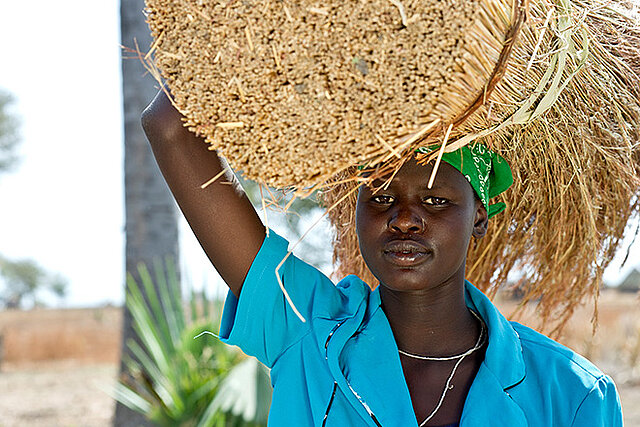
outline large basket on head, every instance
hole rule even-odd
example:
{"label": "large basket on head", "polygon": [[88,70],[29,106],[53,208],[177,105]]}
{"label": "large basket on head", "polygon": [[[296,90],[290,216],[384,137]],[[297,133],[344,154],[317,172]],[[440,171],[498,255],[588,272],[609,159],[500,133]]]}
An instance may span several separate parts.
{"label": "large basket on head", "polygon": [[492,220],[492,231],[472,252],[467,271],[476,284],[490,292],[506,281],[508,273],[518,266],[529,298],[541,298],[542,315],[549,319],[561,307],[561,322],[587,294],[597,294],[603,268],[609,263],[631,214],[638,211],[640,116],[640,32],[637,6],[630,2],[590,0],[371,0],[367,1],[263,0],[147,0],[149,22],[154,38],[152,71],[160,70],[189,126],[247,177],[269,185],[303,190],[322,188],[337,232],[335,252],[341,271],[369,275],[359,255],[353,222],[356,181],[352,166],[384,162],[391,168],[397,167],[419,146],[445,143],[447,152],[479,140],[509,160],[516,182],[504,197],[509,207],[505,214]]}

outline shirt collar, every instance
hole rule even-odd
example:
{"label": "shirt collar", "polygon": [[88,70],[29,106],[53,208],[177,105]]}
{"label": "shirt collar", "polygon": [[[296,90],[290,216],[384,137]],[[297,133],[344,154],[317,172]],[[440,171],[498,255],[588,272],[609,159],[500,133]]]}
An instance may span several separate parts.
{"label": "shirt collar", "polygon": [[[465,281],[465,297],[467,306],[478,313],[486,324],[489,332],[489,338],[484,363],[493,374],[501,386],[505,390],[521,382],[525,376],[525,366],[520,338],[518,334],[507,319],[501,314],[488,297],[468,281]],[[366,315],[362,323],[366,324],[381,307],[380,286],[370,292]]]}
{"label": "shirt collar", "polygon": [[[368,304],[360,306],[355,315],[339,321],[322,320],[324,335],[320,341],[327,346],[321,350],[326,351],[329,368],[342,392],[369,425],[375,425],[368,414],[369,408],[379,419],[381,425],[417,425],[406,383],[397,379],[404,379],[395,341],[386,317],[382,311],[379,287],[368,294]],[[489,339],[484,361],[475,378],[466,400],[461,425],[468,426],[479,426],[490,425],[511,427],[528,425],[522,411],[509,396],[507,390],[521,382],[525,375],[525,365],[519,336],[510,324],[485,295],[467,281],[465,287],[465,296],[468,307],[480,315],[488,327]],[[496,412],[505,416],[497,417],[505,422],[496,424]],[[397,424],[398,417],[404,417],[401,424]]]}
{"label": "shirt collar", "polygon": [[485,357],[484,364],[493,374],[504,390],[514,386],[521,382],[525,376],[525,366],[520,338],[510,323],[484,294],[468,281],[465,284],[465,294],[467,306],[478,313],[486,324],[489,332],[489,339]]}

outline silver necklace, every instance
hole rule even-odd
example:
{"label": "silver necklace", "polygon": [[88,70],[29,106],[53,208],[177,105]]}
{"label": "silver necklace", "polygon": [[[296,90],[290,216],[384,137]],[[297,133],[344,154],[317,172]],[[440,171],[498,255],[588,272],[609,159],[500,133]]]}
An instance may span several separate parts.
{"label": "silver necklace", "polygon": [[486,326],[484,322],[476,312],[470,310],[471,314],[480,322],[481,328],[478,338],[474,346],[464,352],[457,355],[440,357],[425,356],[409,353],[399,349],[398,350],[400,354],[416,359],[432,361],[442,361],[457,360],[448,378],[438,403],[433,411],[420,423],[419,427],[423,427],[435,415],[442,405],[448,391],[451,387],[451,382],[458,367],[466,357],[479,349],[484,345],[486,338]]}

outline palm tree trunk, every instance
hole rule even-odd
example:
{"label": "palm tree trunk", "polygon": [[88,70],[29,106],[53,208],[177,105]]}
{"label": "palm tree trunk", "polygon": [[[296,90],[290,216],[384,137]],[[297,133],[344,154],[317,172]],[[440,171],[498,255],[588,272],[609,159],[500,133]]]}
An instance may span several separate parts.
{"label": "palm tree trunk", "polygon": [[[157,91],[155,81],[147,73],[138,58],[127,59],[125,52],[122,62],[122,78],[125,150],[125,204],[126,270],[136,277],[138,263],[145,263],[151,268],[155,261],[161,261],[168,257],[174,260],[178,260],[178,236],[177,213],[174,201],[158,169],[140,123],[140,115]],[[121,0],[120,8],[121,24],[121,41],[123,46],[133,48],[136,41],[142,51],[149,48],[151,40],[143,11],[144,0]],[[113,425],[118,427],[151,426],[142,416],[117,403]],[[122,338],[120,375],[128,375],[123,361],[130,353],[126,343],[130,339],[135,339],[135,334],[132,328],[132,317],[125,305]]]}

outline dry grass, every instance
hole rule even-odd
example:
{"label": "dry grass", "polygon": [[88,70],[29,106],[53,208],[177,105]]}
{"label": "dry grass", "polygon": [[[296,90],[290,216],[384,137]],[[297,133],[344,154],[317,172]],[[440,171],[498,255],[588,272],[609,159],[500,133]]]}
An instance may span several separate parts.
{"label": "dry grass", "polygon": [[111,307],[109,308],[57,310],[42,309],[30,311],[13,310],[0,312],[0,335],[3,339],[3,353],[0,357],[2,363],[15,364],[68,359],[91,362],[117,363],[119,359],[122,318],[121,309]]}

